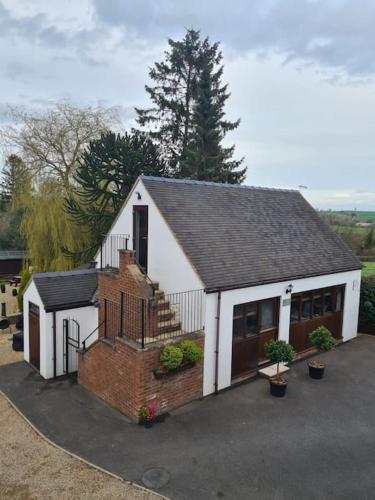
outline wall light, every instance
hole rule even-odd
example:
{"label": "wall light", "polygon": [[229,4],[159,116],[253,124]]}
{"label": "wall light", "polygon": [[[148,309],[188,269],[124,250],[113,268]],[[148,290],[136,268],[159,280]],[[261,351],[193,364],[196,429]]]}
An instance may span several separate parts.
{"label": "wall light", "polygon": [[141,196],[140,191],[139,193],[138,191],[134,193],[137,195],[137,199],[140,200],[141,200]]}
{"label": "wall light", "polygon": [[291,294],[293,290],[293,284],[289,284],[287,288],[286,289],[286,294]]}

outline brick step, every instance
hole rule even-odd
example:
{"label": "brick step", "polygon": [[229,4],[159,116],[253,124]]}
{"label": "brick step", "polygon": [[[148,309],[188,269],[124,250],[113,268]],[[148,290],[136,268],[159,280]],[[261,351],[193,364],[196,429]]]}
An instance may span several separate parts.
{"label": "brick step", "polygon": [[176,320],[172,320],[168,321],[164,321],[158,322],[157,326],[157,330],[158,334],[166,333],[175,332],[178,330],[181,330],[181,322]]}
{"label": "brick step", "polygon": [[158,321],[165,321],[174,319],[175,315],[175,312],[169,309],[162,309],[157,312],[158,317]]}

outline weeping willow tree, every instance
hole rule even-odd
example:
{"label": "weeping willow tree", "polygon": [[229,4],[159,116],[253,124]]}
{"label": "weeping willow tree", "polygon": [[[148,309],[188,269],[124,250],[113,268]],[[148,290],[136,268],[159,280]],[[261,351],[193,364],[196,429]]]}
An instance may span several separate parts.
{"label": "weeping willow tree", "polygon": [[39,184],[37,190],[24,195],[22,204],[24,211],[21,224],[21,230],[27,242],[29,257],[32,263],[34,271],[59,271],[71,269],[81,262],[67,256],[62,248],[66,246],[77,251],[86,245],[87,234],[82,227],[72,222],[64,210],[64,201],[65,191],[59,182],[50,178],[43,181]]}

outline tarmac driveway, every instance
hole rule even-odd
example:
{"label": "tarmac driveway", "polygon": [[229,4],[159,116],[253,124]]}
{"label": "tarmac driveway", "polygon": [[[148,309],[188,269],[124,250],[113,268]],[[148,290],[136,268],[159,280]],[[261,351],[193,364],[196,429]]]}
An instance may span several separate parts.
{"label": "tarmac driveway", "polygon": [[60,445],[90,461],[127,479],[142,484],[142,476],[148,486],[173,499],[210,499],[215,498],[238,499],[374,499],[375,483],[375,337],[362,336],[323,356],[328,364],[325,380],[319,381],[309,380],[305,361],[293,365],[289,377],[288,396],[284,399],[271,398],[267,382],[261,379],[188,405],[174,412],[163,422],[150,429],[137,426],[77,385],[69,380],[45,382],[23,362],[0,367],[0,388],[45,435]]}

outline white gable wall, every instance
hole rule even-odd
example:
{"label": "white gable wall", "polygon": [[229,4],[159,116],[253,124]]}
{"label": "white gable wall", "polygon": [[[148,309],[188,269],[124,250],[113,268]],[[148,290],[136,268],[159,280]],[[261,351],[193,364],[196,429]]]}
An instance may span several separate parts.
{"label": "white gable wall", "polygon": [[[275,297],[280,297],[279,340],[289,341],[290,313],[290,304],[283,306],[283,299],[290,299],[290,294],[285,294],[288,284],[293,283],[293,293],[295,293],[344,284],[346,285],[343,316],[343,340],[347,341],[357,335],[361,275],[361,271],[353,271],[349,272],[334,274],[277,283],[222,292],[221,299],[218,383],[218,390],[231,386],[232,338],[232,331],[233,309],[234,305]],[[216,317],[218,293],[207,294],[206,303],[206,313],[204,373],[204,396],[213,393],[215,389],[215,361],[216,339]]]}
{"label": "white gable wall", "polygon": [[[141,180],[139,180],[134,187],[132,191],[113,226],[108,234],[127,234],[130,236],[128,249],[132,249],[133,245],[133,205],[139,205],[148,206],[148,274],[153,281],[159,282],[160,288],[167,293],[173,293],[204,288],[203,284],[158,209]],[[138,199],[137,192],[141,194],[141,199]],[[95,259],[100,262],[99,256]]]}

